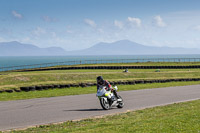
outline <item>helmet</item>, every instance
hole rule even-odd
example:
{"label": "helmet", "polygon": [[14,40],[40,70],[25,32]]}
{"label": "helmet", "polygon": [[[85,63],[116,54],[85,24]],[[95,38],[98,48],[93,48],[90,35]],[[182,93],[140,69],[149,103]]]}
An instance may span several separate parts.
{"label": "helmet", "polygon": [[97,79],[96,79],[98,84],[103,84],[104,81],[102,76],[98,76]]}

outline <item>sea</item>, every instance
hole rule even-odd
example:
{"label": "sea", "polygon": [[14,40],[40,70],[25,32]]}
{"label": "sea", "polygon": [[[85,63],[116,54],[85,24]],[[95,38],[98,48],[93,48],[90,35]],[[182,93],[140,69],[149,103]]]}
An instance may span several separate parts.
{"label": "sea", "polygon": [[[0,56],[0,68],[3,67],[21,66],[26,65],[33,65],[38,64],[53,63],[51,64],[62,62],[77,62],[77,64],[81,63],[81,61],[84,65],[84,61],[87,65],[88,62],[85,61],[91,61],[91,62],[88,63],[92,63],[92,61],[99,60],[106,61],[105,63],[113,63],[113,60],[122,60],[122,59],[126,60],[130,60],[130,62],[145,62],[157,59],[162,59],[159,61],[171,61],[168,59],[172,59],[171,62],[175,58],[180,60],[175,60],[181,62],[187,61],[188,58],[199,59],[200,62],[200,54],[196,54],[194,55],[121,55],[103,56],[26,56],[28,57],[22,56],[23,57],[19,56],[14,57],[10,56]],[[70,64],[73,65],[73,63]],[[197,61],[199,60],[194,60]]]}

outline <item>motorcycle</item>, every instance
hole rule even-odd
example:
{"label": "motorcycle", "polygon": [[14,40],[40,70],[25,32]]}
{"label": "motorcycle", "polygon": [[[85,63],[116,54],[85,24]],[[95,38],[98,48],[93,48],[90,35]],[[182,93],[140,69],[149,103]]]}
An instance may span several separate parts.
{"label": "motorcycle", "polygon": [[[97,91],[96,97],[97,96],[99,98],[100,102],[101,105],[104,110],[108,110],[112,107],[114,107],[123,108],[124,104],[122,97],[118,95],[119,99],[117,99],[115,95],[110,91],[112,90],[108,91],[107,92],[106,87],[101,87],[103,88],[99,88]],[[113,88],[117,91],[118,90],[117,86],[116,86]]]}

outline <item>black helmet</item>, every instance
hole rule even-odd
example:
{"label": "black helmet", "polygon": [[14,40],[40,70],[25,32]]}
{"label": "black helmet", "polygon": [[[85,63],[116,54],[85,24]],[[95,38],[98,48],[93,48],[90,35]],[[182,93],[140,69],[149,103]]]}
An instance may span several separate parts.
{"label": "black helmet", "polygon": [[102,76],[98,76],[96,80],[97,80],[97,83],[102,84],[103,84],[104,81]]}

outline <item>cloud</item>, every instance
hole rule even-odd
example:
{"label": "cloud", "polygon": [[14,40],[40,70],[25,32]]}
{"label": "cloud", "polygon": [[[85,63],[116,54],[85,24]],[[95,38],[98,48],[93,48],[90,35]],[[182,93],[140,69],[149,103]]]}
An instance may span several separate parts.
{"label": "cloud", "polygon": [[104,30],[101,28],[100,28],[97,30],[101,33],[104,33]]}
{"label": "cloud", "polygon": [[43,16],[42,19],[46,22],[56,22],[57,20],[58,19],[47,16]]}
{"label": "cloud", "polygon": [[123,22],[115,20],[114,23],[114,25],[120,29],[123,29],[123,25],[124,27]]}
{"label": "cloud", "polygon": [[200,25],[198,25],[194,27],[194,30],[200,31]]}
{"label": "cloud", "polygon": [[93,20],[89,19],[84,19],[84,22],[90,26],[94,28],[96,27],[96,24]]}
{"label": "cloud", "polygon": [[66,29],[66,32],[69,33],[73,33],[75,31],[71,30],[71,26],[69,24]]}
{"label": "cloud", "polygon": [[8,35],[10,35],[14,32],[10,29],[6,28],[2,28],[1,30],[0,28],[0,33]]}
{"label": "cloud", "polygon": [[158,15],[154,17],[153,22],[156,26],[161,27],[166,27],[166,24],[161,17],[161,16]]}
{"label": "cloud", "polygon": [[55,37],[53,38],[57,37],[56,33],[55,32],[51,32],[52,37]]}
{"label": "cloud", "polygon": [[128,22],[132,25],[138,27],[142,26],[141,25],[141,19],[132,17],[128,17]]}
{"label": "cloud", "polygon": [[18,40],[19,42],[28,43],[32,43],[32,41],[30,37],[25,37],[23,38]]}
{"label": "cloud", "polygon": [[12,14],[15,18],[22,19],[23,17],[21,14],[15,11],[12,11]]}
{"label": "cloud", "polygon": [[37,36],[39,36],[46,33],[46,30],[41,28],[42,27],[37,27],[36,29],[32,31],[33,34]]}
{"label": "cloud", "polygon": [[65,31],[68,33],[73,33],[73,31],[68,29]]}
{"label": "cloud", "polygon": [[4,38],[0,37],[0,42],[6,42],[6,40]]}

